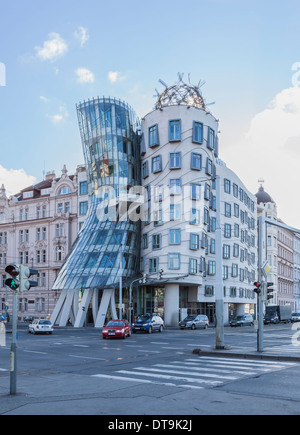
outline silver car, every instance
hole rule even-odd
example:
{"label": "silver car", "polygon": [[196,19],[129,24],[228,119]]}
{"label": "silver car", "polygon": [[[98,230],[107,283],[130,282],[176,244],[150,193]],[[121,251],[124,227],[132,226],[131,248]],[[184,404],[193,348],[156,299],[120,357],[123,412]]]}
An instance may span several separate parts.
{"label": "silver car", "polygon": [[189,315],[189,316],[184,319],[184,320],[180,322],[180,329],[190,329],[194,330],[198,328],[202,328],[207,329],[209,325],[209,320],[207,316],[205,315]]}

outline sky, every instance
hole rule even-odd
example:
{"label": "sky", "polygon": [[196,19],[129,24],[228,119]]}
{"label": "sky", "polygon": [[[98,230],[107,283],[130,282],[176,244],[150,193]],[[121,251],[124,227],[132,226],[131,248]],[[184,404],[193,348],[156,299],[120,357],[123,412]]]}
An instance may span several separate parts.
{"label": "sky", "polygon": [[84,0],[43,0],[0,0],[0,186],[3,182],[11,195],[43,178],[45,172],[54,170],[58,176],[65,163],[71,175],[84,162],[76,112],[76,103],[98,96],[111,96],[122,99],[131,105],[140,118],[152,110],[155,103],[155,89],[163,90],[160,79],[171,85],[177,83],[177,72],[184,73],[196,85],[201,79],[206,82],[202,89],[206,103],[216,103],[208,107],[220,122],[220,156],[237,174],[252,193],[256,193],[259,186],[258,180],[263,177],[265,189],[277,203],[279,216],[289,225],[300,228],[300,201],[297,194],[300,183],[300,2],[296,0],[184,0],[154,0],[147,2],[132,0]]}

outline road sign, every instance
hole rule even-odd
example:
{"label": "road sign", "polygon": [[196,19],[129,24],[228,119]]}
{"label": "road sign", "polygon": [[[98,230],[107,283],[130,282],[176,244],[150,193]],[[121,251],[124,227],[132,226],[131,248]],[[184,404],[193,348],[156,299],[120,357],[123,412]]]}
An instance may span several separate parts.
{"label": "road sign", "polygon": [[263,265],[262,270],[262,272],[265,278],[267,279],[268,276],[271,270],[270,266],[269,265],[267,260]]}
{"label": "road sign", "polygon": [[7,311],[9,310],[9,306],[7,305],[6,304],[4,308],[6,312]]}

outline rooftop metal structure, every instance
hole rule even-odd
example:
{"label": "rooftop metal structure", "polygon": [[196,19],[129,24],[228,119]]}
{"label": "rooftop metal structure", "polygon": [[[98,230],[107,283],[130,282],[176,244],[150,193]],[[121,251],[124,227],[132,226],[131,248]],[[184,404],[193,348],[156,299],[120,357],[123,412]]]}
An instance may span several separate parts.
{"label": "rooftop metal structure", "polygon": [[170,87],[161,79],[158,81],[166,88],[161,94],[156,88],[156,93],[157,101],[155,105],[155,109],[161,109],[164,107],[172,105],[184,105],[198,108],[207,111],[207,105],[202,95],[201,88],[205,83],[204,81],[199,81],[198,85],[192,85],[190,81],[190,74],[188,77],[188,83],[184,82],[183,78],[184,74],[182,73],[178,73],[178,82],[174,85]]}

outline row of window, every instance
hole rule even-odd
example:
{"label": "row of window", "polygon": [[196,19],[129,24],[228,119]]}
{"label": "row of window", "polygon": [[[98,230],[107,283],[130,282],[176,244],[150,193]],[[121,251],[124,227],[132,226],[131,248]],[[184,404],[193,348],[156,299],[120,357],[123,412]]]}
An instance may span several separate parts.
{"label": "row of window", "polygon": [[[212,276],[216,275],[216,261],[212,260],[206,261],[205,257],[201,257],[199,258],[189,258],[189,274],[194,275],[201,272],[204,276]],[[250,283],[255,280],[255,270],[251,270],[251,271],[246,268],[240,268],[238,264],[231,264],[231,278],[239,278],[240,282],[244,282],[246,279]],[[177,270],[181,269],[181,253],[168,253],[168,270]],[[149,259],[149,273],[158,273],[159,269],[159,257],[154,257]],[[223,268],[223,280],[229,279],[229,266],[224,265]],[[145,267],[144,263],[144,259],[142,256],[141,263],[142,271]]]}
{"label": "row of window", "polygon": [[241,202],[243,202],[253,213],[255,210],[255,203],[241,187],[240,189],[236,183],[232,183],[230,179],[224,179],[224,192],[230,194],[231,194],[231,190],[234,197],[239,198]]}
{"label": "row of window", "polygon": [[[37,228],[35,229],[36,233],[36,241],[47,240],[47,230],[46,226],[41,228]],[[55,237],[64,237],[65,235],[65,223],[55,224]],[[20,230],[19,233],[19,242],[21,243],[25,242],[29,242],[29,229],[24,229],[26,230]]]}
{"label": "row of window", "polygon": [[[175,153],[169,153],[169,170],[181,169],[182,159],[180,151]],[[163,164],[162,155],[158,155],[151,158],[151,170],[154,175],[164,170]],[[202,160],[202,155],[198,153],[191,153],[191,164],[190,166],[191,170],[200,171],[203,169]],[[215,178],[216,174],[216,168],[212,160],[208,157],[206,158],[205,173],[209,176]],[[145,179],[150,176],[149,165],[149,161],[147,160],[142,163],[142,178]]]}
{"label": "row of window", "polygon": [[[182,124],[181,119],[176,119],[172,120],[169,120],[168,126],[169,142],[180,142],[182,139]],[[203,123],[197,121],[193,121],[192,142],[199,144],[203,144],[205,139],[204,138],[204,127]],[[148,140],[150,148],[160,146],[159,132],[159,128],[158,123],[149,127],[148,134]],[[212,128],[208,127],[207,132],[206,142],[207,146],[210,150],[216,150],[217,146],[217,140],[215,132]]]}

